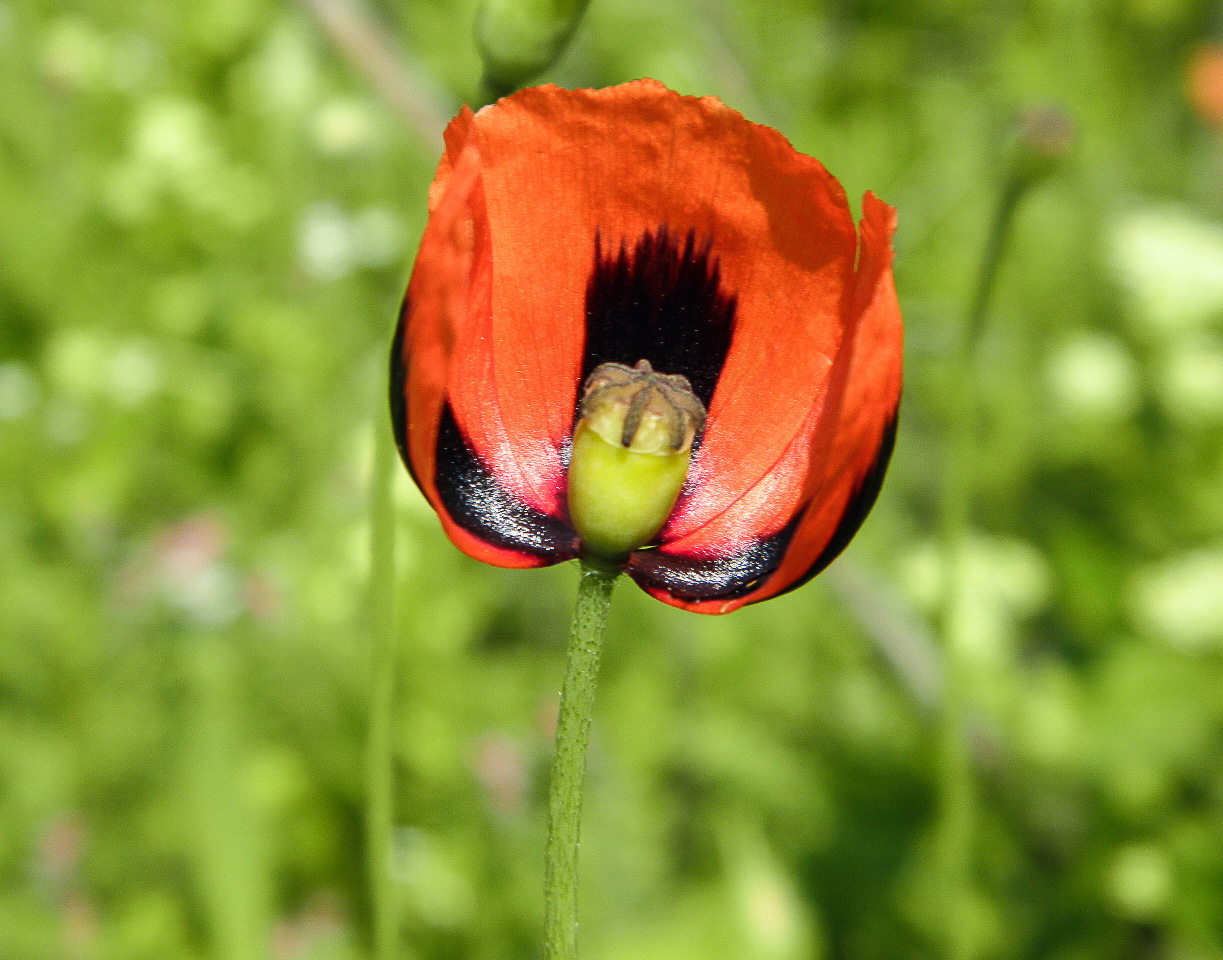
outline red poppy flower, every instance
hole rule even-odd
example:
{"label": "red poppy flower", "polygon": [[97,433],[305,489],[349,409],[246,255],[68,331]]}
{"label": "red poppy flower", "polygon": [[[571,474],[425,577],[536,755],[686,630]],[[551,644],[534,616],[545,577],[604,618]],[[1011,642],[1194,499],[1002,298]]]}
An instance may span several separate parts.
{"label": "red poppy flower", "polygon": [[708,416],[696,422],[690,467],[673,507],[651,543],[618,559],[628,574],[657,599],[697,612],[720,613],[793,589],[826,567],[852,538],[876,499],[891,451],[901,390],[902,326],[891,273],[894,210],[867,192],[858,236],[841,185],[815,160],[796,152],[778,132],[749,122],[714,98],[685,98],[648,79],[603,90],[527,89],[472,114],[466,107],[445,132],[446,149],[429,194],[429,216],[394,340],[391,367],[391,413],[401,456],[456,546],[479,560],[504,567],[538,566],[574,558],[584,551],[568,509],[568,470],[584,383],[606,361],[684,377]]}

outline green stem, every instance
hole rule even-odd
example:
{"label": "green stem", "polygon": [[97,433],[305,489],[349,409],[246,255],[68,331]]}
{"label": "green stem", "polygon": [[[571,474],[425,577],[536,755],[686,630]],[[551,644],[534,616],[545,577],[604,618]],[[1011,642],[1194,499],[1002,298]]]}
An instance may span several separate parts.
{"label": "green stem", "polygon": [[549,796],[545,873],[545,955],[548,960],[575,960],[577,925],[577,867],[582,789],[602,640],[616,571],[599,568],[583,561],[558,715],[555,754]]}
{"label": "green stem", "polygon": [[964,356],[971,355],[980,337],[997,272],[1010,235],[1018,203],[1030,181],[1018,174],[1011,174],[1003,186],[983,255],[974,296],[968,311],[964,337],[961,345]]}
{"label": "green stem", "polygon": [[937,619],[945,653],[945,684],[939,736],[940,820],[939,839],[939,866],[947,904],[945,956],[950,960],[971,960],[977,954],[972,920],[966,909],[972,886],[976,825],[976,790],[967,751],[966,706],[969,686],[963,654],[965,556],[975,482],[977,403],[974,372],[976,354],[997,272],[1010,234],[1019,201],[1029,181],[1014,174],[1004,183],[982,258],[978,280],[966,315],[961,343],[949,362],[946,396],[950,418],[944,455],[940,520],[945,578],[944,595]]}
{"label": "green stem", "polygon": [[942,515],[943,565],[945,573],[944,596],[938,619],[945,655],[945,678],[939,735],[940,817],[940,870],[947,904],[946,957],[950,960],[970,960],[975,955],[970,920],[964,909],[964,898],[968,893],[974,856],[975,814],[975,789],[965,744],[965,701],[969,692],[963,659],[963,573],[971,485],[966,473],[971,463],[972,390],[956,390],[970,407],[955,414],[956,423],[951,424],[943,481]]}
{"label": "green stem", "polygon": [[371,579],[370,586],[371,640],[370,706],[366,763],[366,816],[367,864],[372,914],[374,960],[394,960],[396,953],[397,919],[390,869],[393,816],[393,751],[392,726],[394,701],[396,654],[394,616],[395,563],[392,488],[395,460],[388,424],[375,429],[373,474],[371,488]]}

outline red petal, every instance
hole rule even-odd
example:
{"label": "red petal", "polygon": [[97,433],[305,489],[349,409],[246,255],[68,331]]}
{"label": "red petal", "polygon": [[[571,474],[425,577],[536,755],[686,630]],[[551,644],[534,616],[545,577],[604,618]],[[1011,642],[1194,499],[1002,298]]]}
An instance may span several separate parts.
{"label": "red petal", "polygon": [[[755,587],[733,598],[687,601],[672,596],[664,587],[646,586],[657,598],[697,612],[723,613],[794,588],[830,562],[844,545],[833,538],[848,538],[858,528],[878,489],[864,490],[870,479],[880,483],[890,444],[901,393],[903,332],[891,269],[891,237],[895,227],[895,210],[867,192],[863,205],[861,251],[848,310],[850,324],[847,339],[836,357],[826,391],[812,411],[816,418],[805,451],[792,444],[774,472],[721,516],[686,538],[665,544],[659,552],[684,557],[717,556],[721,546],[750,531],[752,518],[762,506],[784,500],[776,491],[792,483],[804,464],[798,508],[802,511],[779,566]],[[852,524],[847,532],[842,525],[844,519]]]}
{"label": "red petal", "polygon": [[[404,444],[414,477],[441,518],[449,538],[476,559],[502,566],[533,566],[545,561],[541,557],[489,543],[460,526],[446,508],[436,482],[438,434],[444,407],[449,402],[463,436],[480,452],[504,449],[504,431],[500,421],[500,407],[488,373],[492,358],[488,336],[491,269],[479,151],[471,140],[473,117],[466,108],[446,130],[446,150],[429,193],[430,214],[406,297],[401,362],[406,365],[405,383],[407,436]],[[498,458],[498,478],[509,491],[520,496],[532,487],[508,469],[517,465],[512,456]]]}
{"label": "red petal", "polygon": [[[665,224],[674,235],[710,238],[725,289],[738,297],[735,339],[713,402],[691,494],[680,503],[664,537],[681,536],[721,513],[768,474],[809,419],[841,339],[856,239],[847,203],[838,184],[817,161],[796,152],[778,132],[751,123],[715,99],[681,97],[654,81],[644,80],[601,91],[566,91],[547,86],[523,91],[476,115],[493,246],[493,370],[511,447],[524,449],[544,438],[552,444],[570,432],[582,342],[581,322],[597,231],[613,247]],[[762,519],[782,526],[801,489],[793,480],[782,492],[789,501]]]}

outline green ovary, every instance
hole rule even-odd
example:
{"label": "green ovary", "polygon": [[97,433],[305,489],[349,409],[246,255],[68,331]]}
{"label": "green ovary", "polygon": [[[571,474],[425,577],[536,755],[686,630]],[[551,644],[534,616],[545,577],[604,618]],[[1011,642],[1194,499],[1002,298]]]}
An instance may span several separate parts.
{"label": "green ovary", "polygon": [[649,545],[666,522],[685,480],[690,460],[690,448],[670,453],[638,452],[607,441],[583,420],[576,429],[569,470],[568,499],[571,520],[582,541],[584,554],[602,559],[620,560],[633,550]]}

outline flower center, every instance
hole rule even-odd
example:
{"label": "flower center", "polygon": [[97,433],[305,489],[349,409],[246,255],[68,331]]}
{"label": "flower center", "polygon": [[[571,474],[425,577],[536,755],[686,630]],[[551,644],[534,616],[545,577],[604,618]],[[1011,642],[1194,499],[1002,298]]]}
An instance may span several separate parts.
{"label": "flower center", "polygon": [[596,367],[585,384],[570,462],[568,492],[570,516],[587,555],[617,561],[636,549],[649,545],[669,517],[687,474],[693,441],[704,425],[706,412],[684,376],[656,373],[644,358],[634,367],[609,362]]}

